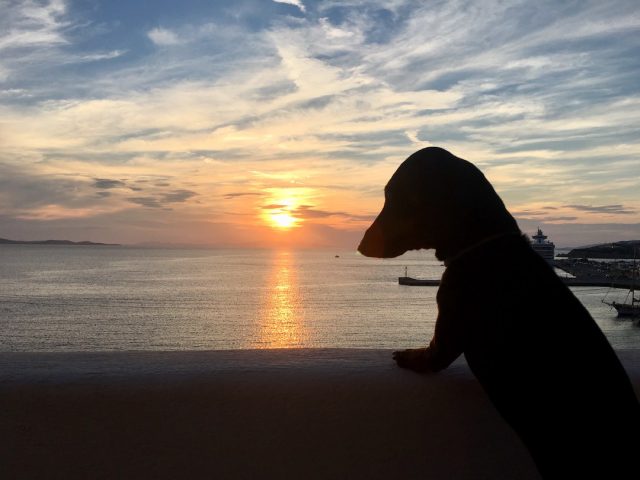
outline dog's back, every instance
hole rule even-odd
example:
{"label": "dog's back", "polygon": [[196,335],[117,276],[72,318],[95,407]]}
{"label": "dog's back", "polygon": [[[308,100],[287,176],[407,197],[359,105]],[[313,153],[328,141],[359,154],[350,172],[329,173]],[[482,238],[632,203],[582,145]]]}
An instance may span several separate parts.
{"label": "dog's back", "polygon": [[441,316],[437,322],[446,322],[461,335],[462,348],[469,365],[499,411],[523,439],[545,477],[578,478],[582,475],[604,475],[608,478],[623,478],[622,473],[634,463],[640,431],[640,409],[628,377],[607,340],[586,310],[543,260],[534,252],[523,237],[508,235],[479,246],[451,263],[444,275],[438,295],[438,303]]}

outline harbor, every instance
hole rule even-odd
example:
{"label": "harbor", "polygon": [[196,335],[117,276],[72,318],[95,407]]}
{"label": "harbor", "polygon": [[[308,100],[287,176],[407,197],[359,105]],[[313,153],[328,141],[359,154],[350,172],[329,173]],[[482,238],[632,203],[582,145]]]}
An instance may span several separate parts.
{"label": "harbor", "polygon": [[[578,278],[561,276],[562,281],[568,286],[579,287],[607,287],[623,289],[630,289],[633,284],[631,279],[622,278],[612,279],[597,277],[584,277]],[[398,284],[406,286],[425,286],[436,287],[440,285],[440,279],[423,279],[403,276],[398,278]]]}
{"label": "harbor", "polygon": [[[629,260],[620,259],[614,260],[600,260],[585,258],[555,258],[555,246],[542,231],[539,227],[531,242],[531,247],[554,268],[565,285],[573,287],[605,287],[623,289],[633,289],[639,276],[637,264]],[[398,277],[398,284],[408,286],[427,286],[436,287],[440,285],[440,279],[423,279],[410,277],[406,267],[404,276]]]}

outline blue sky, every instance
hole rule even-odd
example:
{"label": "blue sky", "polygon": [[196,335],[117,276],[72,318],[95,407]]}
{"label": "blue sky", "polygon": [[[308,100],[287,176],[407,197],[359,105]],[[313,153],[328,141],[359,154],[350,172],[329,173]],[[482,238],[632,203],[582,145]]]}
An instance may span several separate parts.
{"label": "blue sky", "polygon": [[0,237],[139,242],[152,241],[225,245],[352,246],[382,204],[382,188],[399,163],[415,150],[428,145],[439,145],[479,165],[527,233],[540,225],[562,246],[640,237],[640,5],[634,1],[593,2],[531,1],[207,1],[0,1]]}

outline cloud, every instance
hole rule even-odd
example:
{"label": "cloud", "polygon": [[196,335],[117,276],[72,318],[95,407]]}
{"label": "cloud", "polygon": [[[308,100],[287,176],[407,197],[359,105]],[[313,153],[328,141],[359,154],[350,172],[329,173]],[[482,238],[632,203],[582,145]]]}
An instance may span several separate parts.
{"label": "cloud", "polygon": [[187,190],[176,190],[171,192],[163,194],[162,199],[163,201],[169,203],[182,203],[196,195],[196,192],[191,191]]}
{"label": "cloud", "polygon": [[[22,166],[14,187],[3,183],[2,212],[18,215],[70,215],[92,206],[137,215],[135,205],[209,214],[233,209],[223,220],[252,229],[264,213],[261,203],[279,205],[283,197],[272,192],[294,186],[308,189],[296,213],[310,224],[328,223],[347,230],[379,210],[382,187],[401,160],[423,145],[440,145],[479,165],[510,209],[537,221],[636,221],[640,216],[637,126],[640,122],[639,62],[635,53],[640,47],[640,26],[634,1],[586,2],[580,7],[545,0],[533,10],[526,2],[445,2],[329,0],[321,3],[288,2],[307,15],[286,15],[267,1],[232,6],[222,1],[205,8],[190,2],[170,13],[160,5],[141,20],[122,6],[91,10],[60,2],[6,2],[0,24],[0,99],[1,165]],[[111,195],[97,194],[96,188],[110,189]],[[153,44],[180,48],[148,48]],[[121,22],[109,21],[115,11]]]}
{"label": "cloud", "polygon": [[555,243],[556,247],[575,247],[598,243],[605,243],[623,240],[635,240],[640,239],[640,223],[561,223],[563,222],[545,224],[541,223],[537,220],[526,220],[518,219],[518,223],[520,228],[523,232],[532,234],[536,232],[537,228],[541,227],[546,235]]}
{"label": "cloud", "polygon": [[107,52],[101,52],[89,54],[82,55],[78,57],[78,61],[92,62],[94,61],[107,60],[120,57],[126,53],[126,50],[114,50]]}
{"label": "cloud", "polygon": [[157,27],[147,32],[147,36],[151,39],[153,43],[159,46],[167,46],[176,45],[182,43],[177,34],[168,29]]}
{"label": "cloud", "polygon": [[577,210],[592,213],[615,214],[629,215],[636,213],[636,210],[625,207],[619,203],[614,205],[593,206],[591,205],[567,205],[567,207]]}
{"label": "cloud", "polygon": [[151,196],[129,197],[125,199],[132,203],[149,208],[168,208],[169,204],[182,203],[197,195],[197,193],[186,189],[181,189],[163,193],[156,196]]}
{"label": "cloud", "polygon": [[0,32],[0,50],[21,48],[34,46],[43,47],[68,43],[63,34],[63,29],[67,24],[63,19],[67,9],[64,1],[58,0],[52,0],[44,3],[38,3],[31,1],[3,3],[3,20],[0,20]]}
{"label": "cloud", "polygon": [[296,216],[308,219],[317,218],[338,217],[342,217],[349,220],[360,221],[371,221],[377,216],[373,215],[355,215],[351,213],[338,211],[319,210],[310,205],[300,205],[295,211]]}
{"label": "cloud", "polygon": [[93,184],[95,188],[104,189],[126,187],[126,185],[123,181],[110,179],[95,178]]}
{"label": "cloud", "polygon": [[240,197],[253,196],[261,196],[265,195],[263,193],[251,192],[232,192],[230,193],[224,194],[224,198],[227,199],[231,199]]}
{"label": "cloud", "polygon": [[13,165],[0,161],[0,214],[17,219],[50,220],[65,218],[84,218],[103,213],[117,210],[121,207],[116,203],[104,201],[105,196],[95,191],[95,187],[88,179],[78,175],[57,172],[53,173],[39,167],[35,168],[27,165]]}
{"label": "cloud", "polygon": [[[303,219],[320,219],[332,217],[341,217],[348,220],[357,222],[366,221],[364,222],[372,221],[375,217],[375,215],[357,215],[342,211],[332,211],[317,209],[310,205],[301,205],[292,208],[288,211],[294,216]],[[262,208],[275,209],[287,207],[287,205],[280,205],[274,204]]]}
{"label": "cloud", "polygon": [[126,199],[131,202],[138,205],[150,208],[162,208],[163,206],[158,199],[154,197],[147,196],[145,197],[130,197]]}
{"label": "cloud", "polygon": [[339,217],[342,221],[353,222],[371,222],[375,217],[375,215],[359,215],[343,211],[336,211],[320,209],[316,208],[312,205],[297,205],[274,203],[261,206],[262,210],[279,210],[288,214],[296,218],[313,221],[318,220],[329,219]]}
{"label": "cloud", "polygon": [[556,217],[550,216],[552,217],[546,217],[545,216],[544,221],[549,222],[572,222],[578,220],[578,217],[574,216],[560,216]]}
{"label": "cloud", "polygon": [[295,6],[299,8],[303,13],[307,11],[304,5],[301,0],[272,0],[276,3],[287,4]]}
{"label": "cloud", "polygon": [[269,204],[261,207],[263,209],[268,210],[281,209],[290,207],[289,205],[285,204]]}
{"label": "cloud", "polygon": [[65,30],[70,24],[64,19],[67,12],[66,2],[58,0],[39,3],[34,1],[2,2],[2,14],[0,18],[0,83],[16,79],[22,69],[29,69],[34,61],[41,67],[46,61],[47,55],[51,56],[56,49],[69,43],[65,35]]}

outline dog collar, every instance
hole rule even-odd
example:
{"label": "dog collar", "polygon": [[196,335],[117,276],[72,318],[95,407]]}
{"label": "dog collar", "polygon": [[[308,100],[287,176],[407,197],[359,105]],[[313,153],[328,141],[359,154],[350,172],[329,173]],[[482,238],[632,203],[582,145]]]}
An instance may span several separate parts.
{"label": "dog collar", "polygon": [[520,237],[523,235],[519,232],[502,232],[504,233],[497,234],[487,237],[480,241],[470,246],[463,249],[455,255],[444,260],[444,265],[447,267],[469,253],[486,244],[505,237],[516,236]]}

